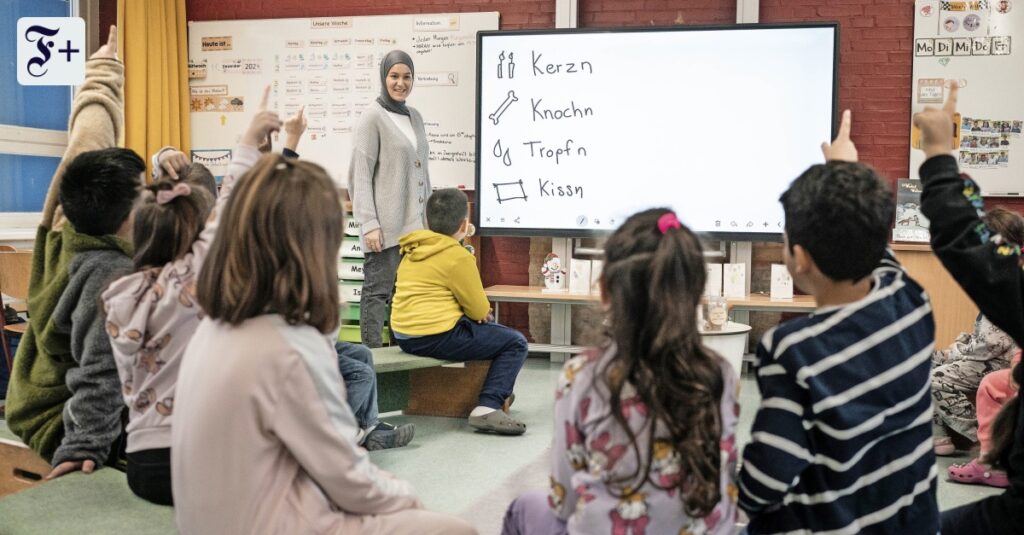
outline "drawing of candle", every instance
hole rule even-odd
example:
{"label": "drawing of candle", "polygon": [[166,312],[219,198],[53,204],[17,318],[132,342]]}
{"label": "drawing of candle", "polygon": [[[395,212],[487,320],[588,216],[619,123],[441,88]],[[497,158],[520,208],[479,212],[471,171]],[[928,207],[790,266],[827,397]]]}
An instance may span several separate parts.
{"label": "drawing of candle", "polygon": [[497,68],[497,78],[502,79],[503,77],[503,66],[505,58],[505,54],[503,50],[499,57],[499,62]]}
{"label": "drawing of candle", "polygon": [[514,78],[514,74],[515,64],[513,60],[514,53],[510,52],[508,56],[508,78],[510,79]]}

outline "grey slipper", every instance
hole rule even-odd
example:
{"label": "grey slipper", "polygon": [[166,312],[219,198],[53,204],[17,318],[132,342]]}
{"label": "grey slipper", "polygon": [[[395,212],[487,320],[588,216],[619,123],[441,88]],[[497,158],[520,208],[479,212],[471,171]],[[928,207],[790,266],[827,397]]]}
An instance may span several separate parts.
{"label": "grey slipper", "polygon": [[469,425],[475,429],[480,431],[491,432],[503,435],[521,435],[525,433],[527,427],[524,423],[513,418],[501,410],[496,410],[482,416],[470,416],[468,420]]}

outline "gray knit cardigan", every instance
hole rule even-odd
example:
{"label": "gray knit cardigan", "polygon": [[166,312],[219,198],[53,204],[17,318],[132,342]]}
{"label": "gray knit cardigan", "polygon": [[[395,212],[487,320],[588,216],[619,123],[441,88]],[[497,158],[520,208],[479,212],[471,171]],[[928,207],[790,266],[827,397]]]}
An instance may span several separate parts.
{"label": "gray knit cardigan", "polygon": [[363,112],[356,131],[348,178],[348,187],[353,206],[353,215],[360,226],[363,235],[375,229],[381,229],[385,248],[398,245],[400,237],[412,231],[426,228],[425,204],[431,192],[428,164],[429,150],[422,118],[418,111],[410,107],[410,119],[417,138],[417,146],[413,147],[409,140],[379,104],[375,102]]}

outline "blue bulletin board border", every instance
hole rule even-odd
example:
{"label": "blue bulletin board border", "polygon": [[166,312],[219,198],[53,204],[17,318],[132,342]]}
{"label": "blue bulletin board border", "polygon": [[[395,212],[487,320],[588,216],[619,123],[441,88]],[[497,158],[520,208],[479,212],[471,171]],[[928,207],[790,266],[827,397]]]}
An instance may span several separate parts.
{"label": "blue bulletin board border", "polygon": [[[481,102],[483,62],[482,52],[484,39],[491,36],[573,34],[584,33],[588,34],[615,33],[719,31],[808,28],[833,28],[833,87],[831,121],[831,131],[833,140],[837,132],[839,84],[840,40],[840,27],[838,22],[810,22],[804,23],[711,25],[582,29],[504,30],[478,31],[476,43],[476,66],[478,75],[476,81],[476,125],[475,192],[481,192],[481,159],[478,155],[483,154],[481,144],[481,119],[484,113]],[[480,236],[546,237],[575,238],[600,237],[609,235],[613,230],[594,230],[523,228],[511,228],[488,226],[482,221],[479,198],[473,216],[473,222]],[[702,232],[701,236],[714,240],[747,241],[782,241],[782,233]]]}

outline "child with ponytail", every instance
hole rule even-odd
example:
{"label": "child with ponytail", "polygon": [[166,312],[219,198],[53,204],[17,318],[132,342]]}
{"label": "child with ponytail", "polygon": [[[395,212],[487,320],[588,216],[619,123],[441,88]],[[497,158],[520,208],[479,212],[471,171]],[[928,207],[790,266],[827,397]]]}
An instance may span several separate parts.
{"label": "child with ponytail", "polygon": [[215,202],[215,183],[209,171],[200,164],[189,164],[184,154],[172,149],[161,150],[154,158],[155,181],[143,189],[140,202],[133,211],[134,273],[113,282],[102,295],[107,318],[106,324],[122,385],[122,392],[129,416],[127,446],[127,480],[135,494],[156,504],[173,505],[170,475],[171,430],[176,386],[181,357],[204,314],[196,300],[196,280],[206,258],[235,179],[245,173],[260,157],[256,145],[283,124],[275,112],[261,111],[255,117],[236,150],[222,185],[221,197]]}
{"label": "child with ponytail", "polygon": [[652,209],[631,216],[607,241],[601,282],[602,300],[609,313],[607,339],[603,346],[573,358],[565,366],[556,391],[555,426],[550,494],[537,491],[520,496],[510,507],[505,518],[503,534],[630,533],[685,533],[732,534],[735,526],[737,489],[732,476],[737,457],[735,444],[737,377],[727,362],[702,344],[696,314],[707,278],[700,240],[667,209]]}

